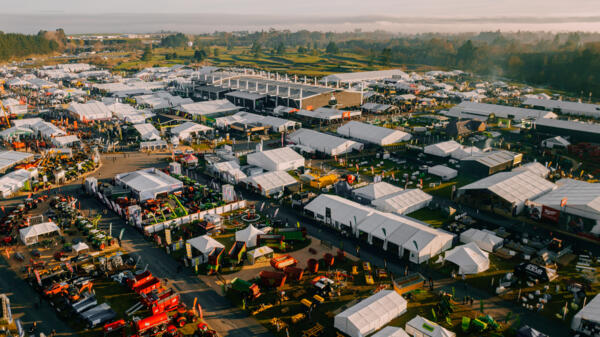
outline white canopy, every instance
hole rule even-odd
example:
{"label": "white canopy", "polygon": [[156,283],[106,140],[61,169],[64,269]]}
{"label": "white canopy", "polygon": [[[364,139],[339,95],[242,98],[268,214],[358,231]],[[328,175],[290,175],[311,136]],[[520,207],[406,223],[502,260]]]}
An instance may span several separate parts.
{"label": "white canopy", "polygon": [[488,252],[492,252],[503,245],[503,239],[497,236],[492,232],[486,230],[482,230],[471,228],[464,232],[460,236],[460,241],[463,243],[467,243],[474,242],[477,246],[483,250]]}
{"label": "white canopy", "polygon": [[344,136],[379,145],[388,145],[412,139],[411,138],[411,134],[398,130],[382,127],[356,121],[351,121],[337,129],[337,133]]}
{"label": "white canopy", "polygon": [[428,168],[428,174],[434,175],[439,177],[443,179],[442,180],[446,181],[455,178],[458,174],[457,170],[448,167],[444,165],[436,165]]}
{"label": "white canopy", "polygon": [[580,329],[582,321],[583,320],[595,323],[600,325],[600,294],[598,294],[584,307],[573,317],[571,325],[571,329],[577,331]]}
{"label": "white canopy", "polygon": [[245,242],[247,247],[250,248],[255,247],[257,244],[257,239],[258,235],[266,234],[263,231],[256,228],[251,224],[242,230],[236,231],[235,236],[236,241],[238,241]]}
{"label": "white canopy", "polygon": [[352,337],[363,337],[375,331],[404,313],[407,307],[407,301],[399,294],[393,290],[383,290],[375,294],[349,308],[334,317],[334,327],[346,334]]}
{"label": "white canopy", "polygon": [[271,257],[274,253],[273,249],[267,246],[263,246],[255,249],[251,251],[247,252],[247,257],[250,264],[254,264],[256,260],[264,256],[268,256],[271,255]]}
{"label": "white canopy", "polygon": [[207,235],[197,237],[193,238],[187,241],[192,247],[196,249],[204,255],[208,255],[216,248],[225,248],[225,246],[216,240],[211,237]]}
{"label": "white canopy", "polygon": [[289,147],[284,147],[276,149],[252,153],[247,155],[247,160],[248,164],[260,167],[269,171],[287,171],[296,169],[305,165],[305,158]]}
{"label": "white canopy", "polygon": [[80,242],[72,246],[74,251],[78,253],[82,251],[90,249],[89,248],[89,247],[86,243],[82,242]]}
{"label": "white canopy", "polygon": [[445,259],[459,266],[458,274],[476,274],[489,269],[489,260],[488,253],[482,250],[473,242],[458,246],[451,250],[446,252]]}
{"label": "white canopy", "polygon": [[401,215],[411,213],[429,205],[433,198],[432,196],[419,189],[409,189],[373,201],[370,203],[379,210],[386,212],[396,213]]}
{"label": "white canopy", "polygon": [[403,329],[399,327],[387,326],[375,334],[371,335],[371,337],[409,337],[409,335]]}
{"label": "white canopy", "polygon": [[49,234],[55,232],[60,232],[58,227],[55,223],[51,222],[45,222],[20,229],[20,237],[22,242],[26,245],[30,245],[34,244],[38,242],[38,236],[43,235]]}
{"label": "white canopy", "polygon": [[360,199],[365,199],[371,201],[385,197],[402,191],[403,189],[394,185],[390,184],[386,182],[377,182],[358,188],[353,191],[353,194]]}
{"label": "white canopy", "polygon": [[435,337],[454,337],[457,335],[455,333],[444,328],[437,324],[418,315],[405,324],[405,330],[408,334],[412,336]]}

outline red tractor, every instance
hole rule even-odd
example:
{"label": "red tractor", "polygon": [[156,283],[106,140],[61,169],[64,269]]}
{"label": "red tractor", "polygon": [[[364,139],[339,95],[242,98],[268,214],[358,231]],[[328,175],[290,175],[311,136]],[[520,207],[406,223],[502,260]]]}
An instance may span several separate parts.
{"label": "red tractor", "polygon": [[184,327],[188,322],[192,322],[193,323],[197,322],[198,318],[195,311],[191,310],[189,310],[184,306],[180,306],[177,310],[177,314],[173,318],[174,323],[179,327]]}

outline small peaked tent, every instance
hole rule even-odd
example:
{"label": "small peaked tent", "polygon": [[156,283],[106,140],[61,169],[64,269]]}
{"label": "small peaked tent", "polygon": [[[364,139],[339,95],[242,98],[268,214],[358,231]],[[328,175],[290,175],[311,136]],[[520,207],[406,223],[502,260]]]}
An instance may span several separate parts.
{"label": "small peaked tent", "polygon": [[405,330],[410,336],[419,337],[454,337],[457,335],[455,333],[444,328],[437,324],[418,315],[405,324]]}
{"label": "small peaked tent", "polygon": [[463,243],[468,243],[472,242],[476,243],[478,247],[487,252],[492,252],[496,249],[500,248],[503,243],[503,239],[497,236],[493,233],[485,230],[481,230],[473,228],[471,228],[464,232],[460,236],[460,241]]}
{"label": "small peaked tent", "polygon": [[204,255],[207,256],[216,248],[226,248],[221,243],[207,235],[197,237],[193,238],[187,241],[190,245]]}
{"label": "small peaked tent", "polygon": [[242,230],[236,231],[235,236],[236,241],[240,241],[246,243],[246,246],[249,248],[255,247],[257,244],[257,239],[258,235],[266,234],[263,231],[256,228],[251,224]]}
{"label": "small peaked tent", "polygon": [[335,316],[334,323],[335,328],[352,337],[363,337],[375,331],[395,318],[401,315],[406,311],[407,305],[407,301],[399,294],[393,290],[383,290],[358,303]]}
{"label": "small peaked tent", "polygon": [[382,329],[378,332],[370,336],[371,337],[409,337],[409,335],[402,328],[398,327],[395,327],[389,326]]}
{"label": "small peaked tent", "polygon": [[262,259],[269,259],[273,257],[274,253],[273,249],[267,246],[263,246],[255,249],[246,253],[248,260],[250,264],[253,264]]}
{"label": "small peaked tent", "polygon": [[488,253],[479,248],[476,243],[473,242],[457,247],[445,253],[445,259],[459,266],[458,274],[475,274],[489,269],[489,260]]}
{"label": "small peaked tent", "polygon": [[79,254],[80,253],[84,252],[88,250],[89,250],[89,246],[85,243],[84,242],[80,242],[72,246],[73,251],[74,251]]}

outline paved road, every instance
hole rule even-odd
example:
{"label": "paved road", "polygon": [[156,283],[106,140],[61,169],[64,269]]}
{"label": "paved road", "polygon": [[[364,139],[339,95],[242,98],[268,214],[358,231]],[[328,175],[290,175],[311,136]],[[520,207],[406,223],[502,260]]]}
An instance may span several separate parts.
{"label": "paved road", "polygon": [[[148,269],[163,280],[168,278],[168,283],[181,294],[184,302],[191,306],[195,297],[203,308],[204,318],[210,326],[218,332],[219,336],[232,337],[249,337],[253,336],[266,337],[273,336],[270,332],[245,312],[231,305],[229,301],[210,288],[190,271],[186,270],[178,274],[177,269],[178,263],[163,251],[144,239],[141,233],[125,224],[115,213],[110,212],[101,219],[101,225],[113,224],[113,233],[118,233],[121,228],[125,228],[122,244],[123,248],[137,256],[141,257],[140,266],[148,265]],[[13,289],[19,289],[18,296],[12,295],[14,313],[22,313],[26,322],[33,320],[44,322],[38,326],[48,333],[53,328],[61,335],[74,335],[73,331],[66,325],[46,303],[39,309],[35,309],[33,303],[39,300],[38,294],[26,283],[8,269],[4,260],[0,266],[0,272],[4,272],[0,278],[0,292],[16,293]],[[128,172],[146,167],[163,167],[167,165],[163,160],[167,155],[137,153],[126,155],[102,155],[103,166],[92,175],[100,179],[112,179],[116,173]],[[80,180],[69,185],[61,187],[44,193],[52,194],[56,191],[75,196],[81,200],[81,209],[90,211],[92,216],[104,210],[104,206],[93,198],[81,195],[81,189]],[[18,197],[7,200],[3,200],[0,205],[6,206],[20,203],[24,197]],[[8,270],[5,277],[4,269]]]}

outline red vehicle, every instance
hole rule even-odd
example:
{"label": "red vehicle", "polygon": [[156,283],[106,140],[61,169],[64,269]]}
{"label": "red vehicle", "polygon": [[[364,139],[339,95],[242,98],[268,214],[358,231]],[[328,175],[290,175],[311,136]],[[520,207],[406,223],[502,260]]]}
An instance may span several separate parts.
{"label": "red vehicle", "polygon": [[104,336],[105,336],[113,332],[118,331],[122,329],[127,325],[124,319],[121,319],[116,321],[108,323],[103,326],[103,330]]}
{"label": "red vehicle", "polygon": [[295,281],[299,281],[301,280],[303,276],[304,270],[300,268],[290,266],[285,268],[284,273],[286,274],[287,278]]}
{"label": "red vehicle", "polygon": [[176,293],[171,289],[158,293],[152,292],[142,297],[142,301],[145,306],[151,310],[153,314],[171,311],[176,309],[181,305],[180,299],[180,295]]}
{"label": "red vehicle", "polygon": [[289,255],[281,255],[281,256],[271,259],[270,263],[272,267],[278,270],[283,270],[287,267],[291,266],[295,266],[298,262],[296,259]]}
{"label": "red vehicle", "polygon": [[278,272],[264,271],[264,270],[259,273],[259,276],[263,285],[269,287],[275,287],[279,288],[284,286],[286,281],[287,277],[285,273]]}
{"label": "red vehicle", "polygon": [[150,281],[153,277],[152,273],[150,271],[146,271],[142,273],[137,275],[132,279],[128,279],[127,282],[128,285],[132,290],[137,287],[146,282]]}
{"label": "red vehicle", "polygon": [[140,336],[145,335],[156,336],[166,331],[168,325],[170,321],[170,319],[167,313],[160,313],[155,315],[154,315],[138,321],[134,323],[135,336]]}
{"label": "red vehicle", "polygon": [[153,278],[153,279],[133,289],[134,291],[135,292],[141,295],[144,295],[149,293],[154,290],[158,289],[161,287],[161,283],[159,279],[155,278]]}

